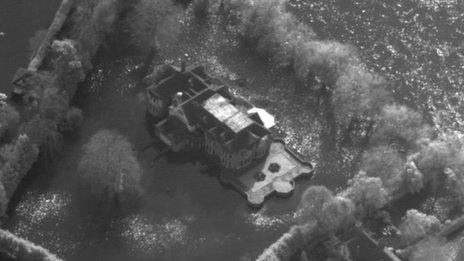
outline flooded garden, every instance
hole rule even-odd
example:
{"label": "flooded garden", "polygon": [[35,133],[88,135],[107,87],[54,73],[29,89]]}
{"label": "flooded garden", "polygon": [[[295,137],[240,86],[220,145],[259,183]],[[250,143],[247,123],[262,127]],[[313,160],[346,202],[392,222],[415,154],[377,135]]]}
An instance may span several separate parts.
{"label": "flooded garden", "polygon": [[[298,208],[303,192],[312,185],[322,185],[338,193],[347,188],[348,182],[360,168],[364,151],[369,149],[370,144],[352,142],[345,146],[335,144],[327,114],[328,98],[315,98],[313,90],[298,87],[300,83],[292,71],[277,66],[241,41],[234,33],[235,28],[223,23],[226,15],[212,11],[205,21],[198,21],[193,8],[179,5],[183,12],[172,19],[177,19],[175,32],[165,32],[153,59],[147,62],[148,52],[134,46],[129,32],[130,14],[115,25],[114,32],[108,35],[92,61],[93,67],[79,86],[70,104],[82,110],[83,122],[79,132],[64,137],[62,152],[48,165],[36,163],[15,195],[8,211],[10,218],[2,227],[17,235],[36,243],[67,260],[254,260],[295,223],[300,215]],[[249,207],[245,198],[232,188],[223,184],[191,155],[178,156],[171,154],[154,159],[164,149],[151,137],[151,126],[147,124],[144,77],[148,68],[165,63],[178,64],[183,61],[204,64],[210,73],[233,85],[233,92],[275,116],[276,122],[273,133],[284,140],[292,150],[304,159],[316,163],[316,169],[313,178],[297,180],[294,193],[289,198],[269,197],[261,208]],[[370,71],[378,72],[388,80],[388,89],[396,103],[406,104],[424,114],[425,121],[439,131],[463,131],[464,39],[464,6],[454,1],[309,1],[289,0],[287,9],[300,22],[310,26],[319,38],[353,45]],[[142,173],[141,182],[143,196],[126,211],[117,211],[86,196],[79,183],[78,165],[83,153],[83,146],[101,129],[114,131],[125,136],[133,144]],[[13,29],[0,27],[7,35],[0,37],[0,52],[26,52],[27,44],[20,50],[16,42],[24,43],[33,35],[26,22],[10,18],[11,27],[20,24],[30,31],[30,35],[16,35]],[[440,215],[441,208],[430,206],[429,194],[422,193],[412,207],[410,202],[393,207],[392,216],[397,224],[408,208],[416,208],[428,214]],[[27,9],[57,7],[58,1],[40,0],[12,7],[16,2],[8,1],[0,7]],[[6,86],[19,63],[2,62],[0,75],[3,92],[11,91]],[[38,14],[36,19],[49,21],[55,10],[51,8]],[[8,55],[9,62],[21,56]]]}

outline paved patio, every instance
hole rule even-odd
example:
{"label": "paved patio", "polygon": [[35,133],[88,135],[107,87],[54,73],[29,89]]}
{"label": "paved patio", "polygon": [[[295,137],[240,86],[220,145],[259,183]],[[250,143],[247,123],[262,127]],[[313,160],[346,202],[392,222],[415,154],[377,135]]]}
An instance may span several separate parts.
{"label": "paved patio", "polygon": [[294,180],[301,175],[311,175],[313,171],[313,164],[303,161],[286,148],[284,142],[280,140],[276,140],[271,144],[268,156],[264,159],[241,171],[237,171],[225,170],[221,175],[221,181],[232,185],[246,196],[250,204],[254,206],[258,206],[262,204],[267,196],[275,192],[279,195],[289,195],[294,189]]}

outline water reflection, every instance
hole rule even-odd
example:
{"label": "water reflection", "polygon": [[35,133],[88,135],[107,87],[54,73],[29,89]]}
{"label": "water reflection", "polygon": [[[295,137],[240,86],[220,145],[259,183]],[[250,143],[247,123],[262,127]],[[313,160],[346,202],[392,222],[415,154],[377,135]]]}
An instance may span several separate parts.
{"label": "water reflection", "polygon": [[155,221],[150,221],[146,218],[139,216],[133,216],[125,218],[121,222],[123,231],[121,235],[130,246],[133,252],[137,253],[152,254],[161,254],[172,248],[174,246],[181,246],[187,244],[189,235],[188,234],[188,220],[175,219],[160,223]]}
{"label": "water reflection", "polygon": [[16,208],[15,216],[12,217],[12,225],[10,229],[12,233],[25,238],[33,242],[37,242],[47,248],[53,249],[59,254],[63,254],[74,249],[81,238],[76,238],[66,232],[65,228],[71,199],[70,195],[66,193],[52,192],[43,193],[33,192],[28,192]]}

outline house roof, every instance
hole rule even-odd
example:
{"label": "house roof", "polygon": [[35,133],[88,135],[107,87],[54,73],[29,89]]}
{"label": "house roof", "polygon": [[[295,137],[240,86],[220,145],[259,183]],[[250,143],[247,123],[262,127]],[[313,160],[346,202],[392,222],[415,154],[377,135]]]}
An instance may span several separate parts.
{"label": "house roof", "polygon": [[236,151],[247,147],[260,139],[260,137],[258,137],[252,133],[248,131],[247,131],[240,133],[238,136],[224,144],[228,149],[230,151]]}
{"label": "house roof", "polygon": [[360,227],[355,227],[346,234],[340,238],[347,246],[351,256],[354,261],[374,260],[379,261],[392,261],[399,260],[397,257],[387,251],[382,247],[370,236],[366,230]]}
{"label": "house roof", "polygon": [[258,117],[260,121],[264,127],[269,129],[275,125],[275,118],[265,110],[260,108],[253,107],[247,111],[249,115],[253,114],[257,114]]}
{"label": "house roof", "polygon": [[236,133],[237,133],[251,125],[253,122],[248,116],[241,112],[239,112],[227,120],[226,119],[225,123],[230,129]]}
{"label": "house roof", "polygon": [[[184,123],[189,130],[199,128],[206,133],[208,133],[230,151],[236,151],[251,145],[258,141],[270,132],[263,125],[258,113],[256,111],[251,119],[248,112],[252,106],[248,103],[237,98],[229,94],[228,86],[219,81],[217,81],[207,75],[202,66],[195,66],[189,67],[183,72],[179,72],[174,68],[172,74],[147,88],[149,94],[165,100],[170,105],[169,109],[170,115],[176,117],[169,117],[167,121],[174,121],[175,118]],[[182,100],[180,103],[172,104],[172,100],[178,92],[182,93]],[[177,129],[179,124],[174,125]],[[175,131],[169,129],[168,132]]]}
{"label": "house roof", "polygon": [[225,98],[219,94],[216,93],[206,100],[203,104],[203,108],[216,118],[218,121],[222,122],[231,130],[235,133],[239,132],[251,125],[253,122],[248,116],[241,112]]}

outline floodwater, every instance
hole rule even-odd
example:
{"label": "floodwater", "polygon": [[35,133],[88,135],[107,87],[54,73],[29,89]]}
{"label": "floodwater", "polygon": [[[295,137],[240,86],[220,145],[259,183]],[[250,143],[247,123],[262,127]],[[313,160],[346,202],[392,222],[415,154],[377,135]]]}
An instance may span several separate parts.
{"label": "floodwater", "polygon": [[1,0],[0,3],[0,92],[8,93],[11,89],[10,82],[17,68],[26,66],[32,53],[30,46],[29,39],[33,37],[36,31],[46,29],[52,21],[55,12],[61,0]]}
{"label": "floodwater", "polygon": [[[94,69],[85,83],[81,85],[74,103],[84,110],[85,122],[79,136],[66,139],[64,153],[49,170],[34,170],[24,193],[19,199],[7,229],[49,249],[67,260],[254,260],[264,248],[274,241],[295,222],[295,210],[302,192],[311,184],[322,184],[334,190],[338,190],[355,171],[360,149],[350,148],[338,152],[326,138],[326,123],[322,114],[315,109],[315,102],[308,93],[295,90],[292,76],[270,66],[266,61],[244,49],[233,36],[226,34],[214,23],[201,28],[186,27],[178,41],[159,53],[156,62],[185,60],[205,62],[213,73],[228,80],[247,79],[248,84],[233,90],[275,115],[277,122],[275,133],[282,136],[289,146],[305,158],[315,162],[318,166],[315,176],[311,181],[301,180],[297,182],[296,190],[290,198],[270,198],[260,210],[249,208],[244,198],[231,188],[225,187],[213,176],[200,171],[201,165],[185,157],[185,161],[167,157],[152,162],[159,149],[155,146],[138,154],[144,173],[143,184],[146,194],[137,209],[129,214],[114,216],[102,207],[99,215],[95,213],[101,206],[75,196],[77,183],[75,171],[82,147],[97,130],[104,128],[113,129],[127,136],[137,149],[152,143],[145,125],[143,100],[140,94],[137,71],[145,58],[122,44],[109,46],[98,54]],[[363,58],[370,67],[392,80],[392,93],[396,91],[398,99],[405,99],[414,106],[430,112],[435,123],[443,129],[462,129],[459,123],[462,98],[453,95],[462,95],[463,39],[459,22],[448,27],[434,17],[444,10],[436,7],[437,1],[411,1],[403,5],[396,1],[379,1],[383,11],[371,1],[351,1],[345,5],[336,4],[343,1],[303,1],[291,0],[291,9],[301,20],[312,25],[322,37],[351,43],[358,47]],[[30,33],[15,37],[15,42],[1,42],[1,82],[8,82],[17,66],[24,66],[27,60],[3,63],[3,54],[15,50],[27,52],[27,40],[40,27],[38,23],[27,24],[18,17],[10,17],[5,31],[8,36],[18,25],[25,26]],[[55,1],[28,1],[29,9],[15,1],[2,0],[0,6],[21,10],[29,10]],[[462,14],[455,14],[452,1],[442,1],[452,20],[462,21]],[[33,17],[43,21],[51,21],[52,10]],[[455,38],[440,37],[456,29]],[[449,105],[443,104],[443,99],[451,99]],[[0,8],[1,20],[5,9]],[[19,43],[24,43],[23,49],[19,50]]]}
{"label": "floodwater", "polygon": [[84,109],[85,122],[78,138],[66,142],[65,152],[55,165],[46,172],[37,170],[33,172],[29,187],[18,204],[8,227],[12,232],[39,243],[68,260],[234,260],[254,258],[285,231],[295,220],[295,210],[302,192],[309,180],[302,180],[291,199],[271,198],[261,210],[250,209],[243,197],[233,189],[222,186],[216,177],[200,172],[200,165],[186,158],[184,162],[167,156],[153,163],[158,147],[139,152],[138,157],[144,171],[143,185],[145,190],[145,196],[137,210],[126,215],[112,216],[103,210],[98,215],[93,212],[98,206],[73,196],[77,183],[75,170],[82,146],[97,131],[102,128],[113,129],[129,137],[136,148],[141,148],[152,142],[146,129],[144,104],[140,97],[137,83],[139,79],[135,76],[143,58],[127,50],[117,48],[101,51],[94,70],[77,94],[75,104]]}
{"label": "floodwater", "polygon": [[354,45],[359,51],[367,65],[387,78],[393,84],[389,87],[399,102],[404,102],[430,115],[435,126],[441,130],[464,130],[463,114],[464,110],[464,93],[462,89],[464,85],[464,3],[459,0],[417,0],[345,1],[339,0],[317,1],[291,0],[292,11],[303,21],[309,24],[324,39],[333,39]]}

